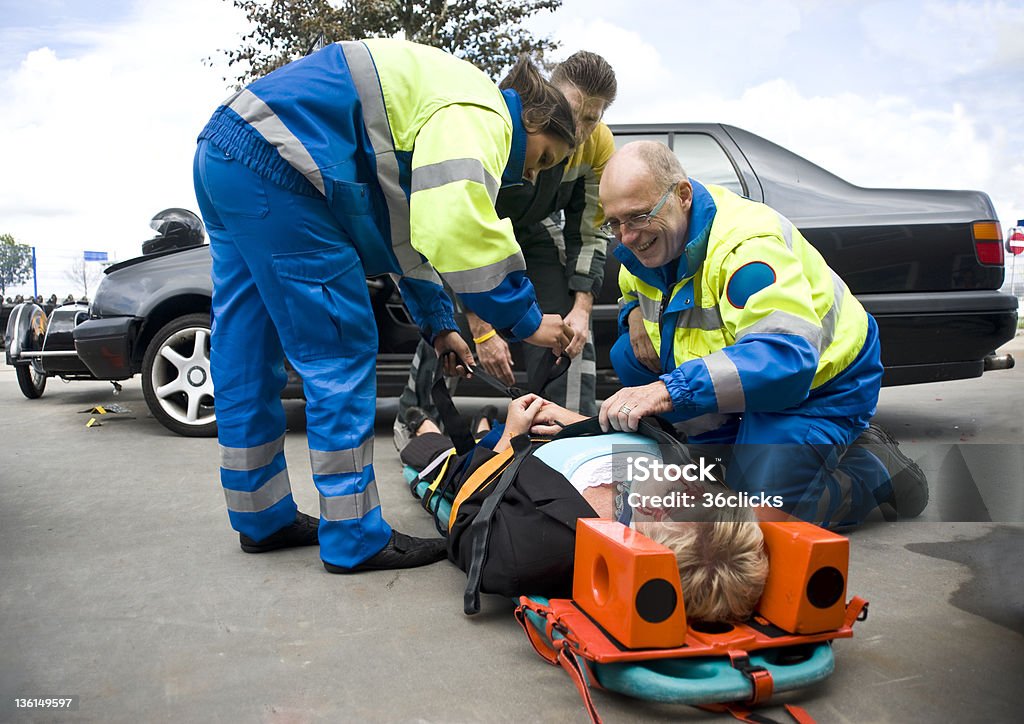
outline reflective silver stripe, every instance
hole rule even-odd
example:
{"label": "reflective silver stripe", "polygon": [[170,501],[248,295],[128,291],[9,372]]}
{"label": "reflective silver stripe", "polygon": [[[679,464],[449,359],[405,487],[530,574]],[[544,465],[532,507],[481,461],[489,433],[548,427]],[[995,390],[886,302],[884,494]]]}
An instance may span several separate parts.
{"label": "reflective silver stripe", "polygon": [[703,358],[713,385],[718,405],[718,411],[723,413],[736,412],[742,412],[745,408],[745,396],[738,370],[735,365],[722,350]]}
{"label": "reflective silver stripe", "polygon": [[680,313],[677,319],[676,328],[695,329],[700,329],[706,331],[715,331],[724,328],[724,323],[720,311],[717,307],[708,308],[698,307],[695,306]]}
{"label": "reflective silver stripe", "polygon": [[285,469],[276,474],[257,489],[252,492],[224,489],[227,506],[230,511],[242,513],[254,513],[267,509],[286,497],[291,493],[290,484],[287,470]]}
{"label": "reflective silver stripe", "polygon": [[330,451],[310,450],[310,458],[313,475],[323,475],[360,472],[372,463],[373,449],[373,437],[369,437],[358,448]]}
{"label": "reflective silver stripe", "polygon": [[444,278],[456,294],[484,292],[490,291],[499,285],[510,272],[525,270],[525,262],[521,252],[517,252],[505,259],[482,267],[461,271],[444,273]]}
{"label": "reflective silver stripe", "polygon": [[637,299],[643,318],[648,321],[657,324],[661,323],[659,317],[660,313],[661,301],[649,297],[638,291],[637,292]]}
{"label": "reflective silver stripe", "polygon": [[833,270],[832,274],[834,293],[834,298],[833,303],[822,320],[822,325],[823,333],[821,347],[822,352],[828,348],[834,340],[835,329],[839,315],[841,314],[842,307],[845,296],[846,286],[840,277]]}
{"label": "reflective silver stripe", "polygon": [[384,194],[389,212],[391,240],[392,247],[403,275],[440,284],[440,280],[433,268],[427,264],[411,244],[409,202],[399,182],[399,167],[379,77],[369,51],[361,41],[345,41],[339,43],[343,50],[352,80],[361,101],[364,124],[376,157],[378,182]]}
{"label": "reflective silver stripe", "polygon": [[220,104],[223,106],[230,106],[233,101],[241,94],[244,89],[237,91],[227,98]]}
{"label": "reflective silver stripe", "polygon": [[705,432],[718,429],[731,420],[730,415],[719,413],[707,413],[685,421],[674,423],[673,427],[677,430],[689,436],[695,436]]}
{"label": "reflective silver stripe", "polygon": [[775,311],[740,331],[736,336],[736,342],[750,334],[785,334],[798,336],[806,340],[820,353],[822,349],[822,328],[797,316],[781,311]]}
{"label": "reflective silver stripe", "polygon": [[630,293],[619,298],[618,303],[618,308],[619,312],[622,312],[626,306],[626,305],[637,302],[637,297],[636,293]]}
{"label": "reflective silver stripe", "polygon": [[596,363],[594,359],[585,359],[584,355],[589,356],[595,354],[592,342],[588,341],[579,355],[572,360],[569,368],[564,375],[565,381],[565,390],[564,405],[568,410],[579,411],[582,403],[583,379],[596,377]]}
{"label": "reflective silver stripe", "polygon": [[791,221],[782,215],[777,213],[780,223],[783,237],[789,250],[792,251],[793,247],[793,231],[794,227]]}
{"label": "reflective silver stripe", "polygon": [[380,502],[375,481],[371,480],[364,491],[350,495],[330,496],[320,495],[320,509],[321,515],[325,520],[334,521],[359,520],[367,513],[380,506]]}
{"label": "reflective silver stripe", "polygon": [[248,89],[240,92],[228,106],[252,126],[270,143],[276,147],[281,156],[304,175],[321,193],[325,193],[325,185],[318,166],[308,151],[294,134],[287,128],[270,107]]}
{"label": "reflective silver stripe", "polygon": [[447,160],[413,169],[411,188],[412,193],[439,187],[458,181],[470,181],[484,185],[493,204],[496,199],[500,186],[499,181],[489,174],[478,159],[468,158]]}
{"label": "reflective silver stripe", "polygon": [[418,480],[426,480],[432,472],[457,451],[452,447],[441,453],[430,462],[427,466],[423,468],[417,476],[416,476]]}
{"label": "reflective silver stripe", "polygon": [[284,450],[285,435],[283,433],[278,439],[261,445],[247,448],[237,448],[220,445],[221,467],[228,470],[241,471],[252,471],[264,467],[272,462],[276,455]]}

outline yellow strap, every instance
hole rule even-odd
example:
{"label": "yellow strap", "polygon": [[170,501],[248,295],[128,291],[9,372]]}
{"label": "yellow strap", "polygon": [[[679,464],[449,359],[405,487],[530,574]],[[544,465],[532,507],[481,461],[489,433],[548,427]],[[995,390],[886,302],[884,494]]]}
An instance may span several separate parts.
{"label": "yellow strap", "polygon": [[444,477],[449,464],[451,460],[456,454],[455,450],[453,448],[449,453],[436,476],[434,481],[428,486],[426,497],[429,499]]}
{"label": "yellow strap", "polygon": [[509,447],[483,463],[473,472],[461,487],[451,506],[451,514],[448,527],[450,531],[454,524],[461,504],[476,491],[494,479],[496,474],[511,461],[514,453],[513,449]]}
{"label": "yellow strap", "polygon": [[497,329],[493,328],[488,332],[479,337],[474,337],[473,342],[478,345],[488,340],[496,335],[496,330]]}

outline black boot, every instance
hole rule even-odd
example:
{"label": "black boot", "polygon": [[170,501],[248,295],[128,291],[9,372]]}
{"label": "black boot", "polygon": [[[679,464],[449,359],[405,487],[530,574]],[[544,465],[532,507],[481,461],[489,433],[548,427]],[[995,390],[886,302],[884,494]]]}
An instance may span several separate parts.
{"label": "black boot", "polygon": [[441,560],[447,557],[446,541],[441,538],[428,539],[412,537],[393,530],[388,544],[371,558],[351,568],[342,567],[323,561],[324,567],[329,573],[346,574],[367,571],[412,568],[427,565]]}
{"label": "black boot", "polygon": [[927,480],[922,470],[915,462],[900,451],[897,442],[887,431],[874,423],[853,443],[868,450],[882,462],[889,474],[893,493],[884,501],[879,502],[881,506],[888,506],[894,511],[897,518],[914,518],[920,515],[928,504],[929,492]]}
{"label": "black boot", "polygon": [[318,530],[319,520],[308,515],[298,512],[295,521],[288,526],[277,531],[266,538],[258,542],[243,534],[239,533],[241,549],[247,553],[262,553],[280,549],[314,545],[318,545]]}
{"label": "black boot", "polygon": [[428,413],[423,409],[417,406],[411,406],[397,417],[393,427],[393,438],[396,449],[400,454],[416,434],[420,426],[427,420],[431,419]]}

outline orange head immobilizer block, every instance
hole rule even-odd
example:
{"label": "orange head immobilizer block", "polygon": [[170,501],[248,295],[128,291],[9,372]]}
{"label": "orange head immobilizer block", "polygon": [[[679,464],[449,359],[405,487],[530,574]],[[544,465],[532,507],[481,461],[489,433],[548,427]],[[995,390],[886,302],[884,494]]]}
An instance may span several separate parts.
{"label": "orange head immobilizer block", "polygon": [[580,518],[577,522],[573,595],[574,602],[622,645],[633,649],[678,647],[686,640],[687,627],[677,562],[674,553],[666,547],[614,521]]}
{"label": "orange head immobilizer block", "polygon": [[802,521],[760,523],[769,559],[769,572],[764,591],[756,609],[759,615],[789,633],[810,634],[838,629],[843,625],[845,610],[845,599],[849,557],[849,542],[847,538]]}

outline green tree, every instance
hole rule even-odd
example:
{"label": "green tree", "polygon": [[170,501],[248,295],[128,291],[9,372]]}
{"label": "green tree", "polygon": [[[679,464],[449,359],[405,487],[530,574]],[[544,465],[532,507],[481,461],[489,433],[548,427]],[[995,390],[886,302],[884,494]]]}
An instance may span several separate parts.
{"label": "green tree", "polygon": [[7,288],[24,283],[31,277],[32,269],[32,254],[31,247],[17,243],[11,234],[0,234],[0,297],[5,297]]}
{"label": "green tree", "polygon": [[234,6],[242,10],[254,27],[243,36],[240,48],[219,50],[227,57],[229,67],[238,66],[239,73],[233,80],[238,87],[308,53],[323,43],[372,37],[398,37],[441,48],[471,62],[496,79],[524,52],[542,59],[545,52],[557,49],[558,43],[548,38],[538,38],[520,25],[525,19],[541,11],[555,11],[563,0],[333,0],[230,0]]}

